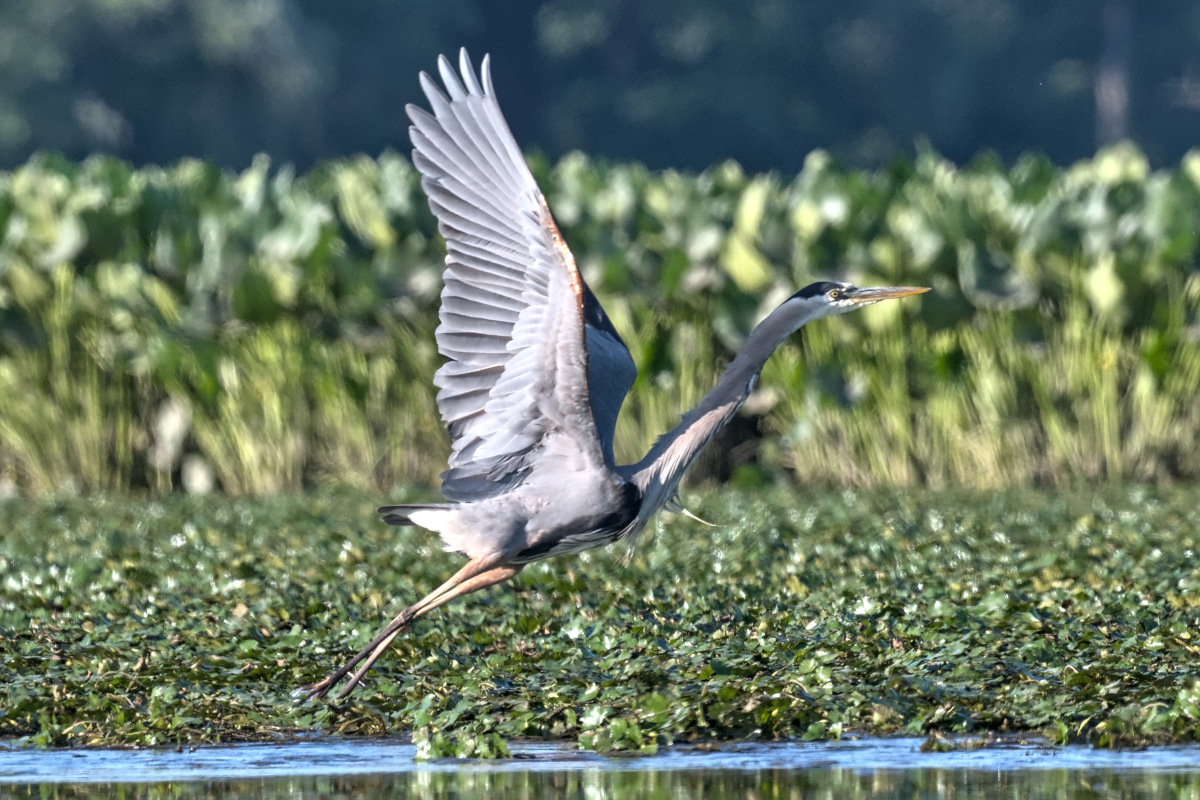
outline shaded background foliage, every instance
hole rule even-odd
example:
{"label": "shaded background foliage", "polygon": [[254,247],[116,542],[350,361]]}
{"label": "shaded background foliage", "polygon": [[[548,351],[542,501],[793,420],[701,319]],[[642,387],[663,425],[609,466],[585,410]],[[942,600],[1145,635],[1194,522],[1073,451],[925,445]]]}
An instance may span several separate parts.
{"label": "shaded background foliage", "polygon": [[662,167],[701,169],[730,157],[752,170],[798,171],[808,150],[823,146],[851,163],[879,165],[923,138],[958,163],[987,148],[1010,160],[1028,149],[1043,151],[1060,163],[1091,155],[1095,146],[1131,135],[1157,166],[1173,163],[1196,142],[1200,113],[1200,6],[1176,0],[1063,0],[857,0],[850,2],[679,0],[517,0],[500,4],[472,0],[359,0],[343,4],[313,0],[3,0],[0,4],[0,163],[11,167],[43,148],[80,158],[98,149],[145,165],[194,156],[241,170],[259,151],[306,168],[317,161],[356,152],[376,153],[405,141],[402,104],[421,100],[414,74],[462,45],[494,55],[498,89],[519,141],[558,157],[571,150]]}

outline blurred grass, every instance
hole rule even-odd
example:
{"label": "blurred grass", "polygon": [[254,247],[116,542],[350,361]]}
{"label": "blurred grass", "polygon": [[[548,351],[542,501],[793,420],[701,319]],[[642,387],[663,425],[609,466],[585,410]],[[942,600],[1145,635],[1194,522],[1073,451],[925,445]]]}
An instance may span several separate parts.
{"label": "blurred grass", "polygon": [[[1033,154],[1007,167],[986,156],[960,169],[929,152],[876,173],[844,169],[818,150],[798,176],[748,176],[730,162],[695,175],[592,162],[580,154],[533,166],[586,276],[631,348],[641,373],[618,427],[617,456],[633,461],[708,389],[755,321],[799,286],[822,277],[933,286],[929,296],[811,325],[771,361],[739,424],[716,446],[709,469],[753,484],[788,474],[805,484],[1000,486],[1123,480],[1200,479],[1200,406],[1194,399],[1200,380],[1200,151],[1189,154],[1177,169],[1151,172],[1137,148],[1123,144],[1064,170]],[[330,485],[383,486],[434,482],[448,452],[429,381],[439,362],[433,342],[443,249],[411,166],[391,155],[330,162],[301,177],[260,160],[238,175],[195,161],[141,170],[99,155],[79,164],[43,155],[0,179],[0,494],[149,488],[165,492],[204,472],[225,492],[260,493]]]}
{"label": "blurred grass", "polygon": [[428,755],[478,755],[503,749],[496,736],[576,738],[585,748],[645,751],[676,740],[786,737],[829,738],[845,734],[1041,732],[1054,741],[1085,741],[1108,747],[1200,740],[1200,566],[1200,490],[1193,486],[1001,491],[889,490],[824,492],[783,488],[686,493],[685,503],[717,528],[672,515],[659,516],[627,565],[618,547],[530,565],[515,581],[440,610],[402,636],[350,700],[296,705],[288,695],[297,685],[318,680],[365,644],[395,612],[436,585],[462,563],[425,530],[388,528],[376,519],[376,491],[251,498],[171,496],[153,500],[110,497],[0,502],[0,734],[28,744],[113,746],[274,738],[288,730],[373,735],[411,731]]}

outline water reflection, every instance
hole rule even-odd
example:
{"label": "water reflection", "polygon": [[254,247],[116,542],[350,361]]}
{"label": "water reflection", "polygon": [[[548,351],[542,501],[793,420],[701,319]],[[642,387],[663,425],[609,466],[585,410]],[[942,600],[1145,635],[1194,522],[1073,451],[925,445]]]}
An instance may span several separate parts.
{"label": "water reflection", "polygon": [[1167,774],[1127,771],[1040,770],[1003,772],[939,769],[885,770],[865,772],[844,768],[811,768],[807,769],[662,771],[625,771],[593,770],[509,772],[415,772],[388,775],[316,776],[207,783],[177,782],[150,784],[36,784],[0,787],[2,796],[48,799],[88,797],[134,799],[200,797],[295,798],[494,798],[498,800],[539,800],[543,798],[585,798],[591,800],[632,797],[678,800],[695,798],[773,800],[797,798],[990,798],[1132,798],[1167,797],[1182,800],[1200,800],[1200,772]]}
{"label": "water reflection", "polygon": [[1018,740],[944,752],[922,753],[920,738],[857,739],[832,742],[736,743],[718,746],[677,746],[648,757],[602,757],[561,742],[524,741],[511,743],[515,758],[496,761],[415,761],[415,747],[403,740],[320,737],[310,740],[191,748],[128,750],[0,748],[0,797],[75,798],[297,797],[302,798],[382,797],[535,799],[540,798],[698,798],[776,800],[787,798],[1014,798],[1169,797],[1178,800],[1200,800],[1200,744],[1114,752],[1079,746],[1051,748]]}

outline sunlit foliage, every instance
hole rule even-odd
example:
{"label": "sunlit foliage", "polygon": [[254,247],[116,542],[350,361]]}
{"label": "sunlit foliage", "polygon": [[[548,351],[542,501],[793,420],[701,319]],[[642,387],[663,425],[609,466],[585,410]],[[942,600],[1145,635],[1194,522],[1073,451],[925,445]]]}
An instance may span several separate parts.
{"label": "sunlit foliage", "polygon": [[715,529],[674,514],[661,517],[625,565],[619,546],[531,566],[510,585],[441,609],[401,637],[351,699],[297,705],[288,694],[295,686],[318,679],[360,647],[399,609],[434,586],[459,564],[427,531],[385,527],[375,517],[376,494],[355,493],[257,499],[172,497],[152,502],[108,498],[0,503],[0,734],[31,744],[133,744],[260,739],[295,730],[356,734],[411,733],[425,755],[504,755],[504,739],[520,736],[574,738],[585,748],[647,752],[674,741],[740,738],[834,738],[850,733],[975,733],[1034,730],[1058,740],[1120,746],[1200,739],[1200,641],[1200,491],[1138,488],[994,492],[726,490],[684,497]]}
{"label": "sunlit foliage", "polygon": [[[1200,403],[1200,274],[1196,269],[1200,196],[1200,152],[1172,170],[1152,172],[1139,151],[1122,145],[1063,171],[1032,155],[1007,168],[985,157],[962,170],[930,153],[875,173],[846,169],[818,150],[798,176],[748,175],[731,162],[695,175],[592,162],[580,154],[535,169],[582,268],[628,343],[641,373],[618,429],[617,456],[633,460],[707,389],[757,319],[810,279],[838,276],[864,284],[924,284],[933,293],[810,326],[767,365],[762,385],[707,467],[752,484],[790,474],[805,483],[993,486],[1101,479],[1200,478]],[[196,161],[139,170],[102,156],[77,164],[43,156],[0,178],[0,489],[7,493],[192,486],[252,494],[330,484],[380,487],[434,481],[447,452],[429,380],[439,361],[433,342],[443,249],[412,168],[398,155],[329,162],[302,176],[260,160],[239,175]]]}

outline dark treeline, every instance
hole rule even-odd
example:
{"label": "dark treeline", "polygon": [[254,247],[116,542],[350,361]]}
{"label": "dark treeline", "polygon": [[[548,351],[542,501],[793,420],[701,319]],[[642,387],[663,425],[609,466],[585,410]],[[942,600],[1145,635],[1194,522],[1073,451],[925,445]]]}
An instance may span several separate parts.
{"label": "dark treeline", "polygon": [[1093,153],[1098,142],[1133,137],[1154,164],[1172,164],[1200,139],[1200,4],[1171,0],[853,0],[722,2],[718,0],[405,0],[352,0],[0,0],[0,166],[15,166],[36,150],[58,150],[73,158],[103,150],[145,165],[195,156],[240,169],[258,152],[305,167],[320,159],[408,146],[402,105],[420,99],[415,73],[464,44],[477,56],[492,52],[498,91],[520,142],[556,157],[570,150],[661,167],[701,168],[731,157],[753,170],[796,171],[811,148],[824,147],[854,164],[877,164],[923,140],[958,163],[988,149],[1008,160],[1032,148],[1063,164]]}

